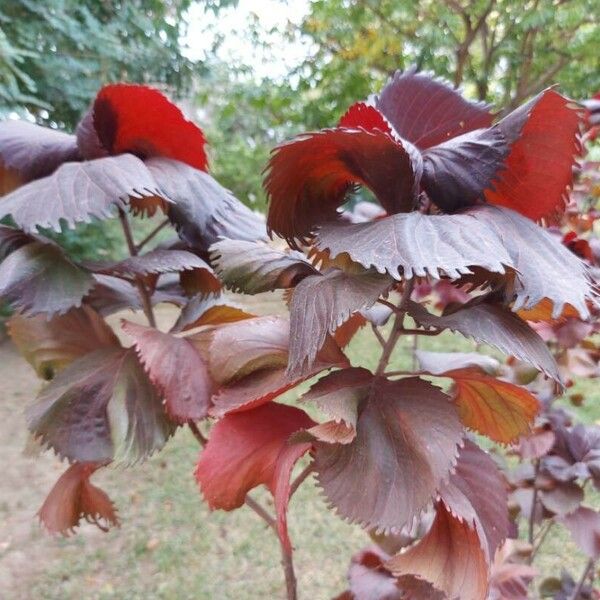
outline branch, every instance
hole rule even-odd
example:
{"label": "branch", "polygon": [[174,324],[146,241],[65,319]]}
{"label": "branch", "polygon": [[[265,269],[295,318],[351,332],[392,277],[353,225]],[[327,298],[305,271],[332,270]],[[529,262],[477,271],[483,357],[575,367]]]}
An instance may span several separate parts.
{"label": "branch", "polygon": [[586,580],[588,576],[593,569],[594,564],[594,560],[590,558],[588,562],[585,567],[580,579],[570,599],[571,600],[579,600],[580,594],[582,590]]}
{"label": "branch", "polygon": [[[143,310],[148,321],[152,327],[156,328],[156,322],[151,301],[151,297],[142,278],[136,275],[135,282],[142,304]],[[122,209],[119,209],[119,216],[126,241],[129,250],[130,256],[137,256],[138,250],[135,244],[127,215]]]}
{"label": "branch", "polygon": [[377,328],[372,322],[371,324],[371,328],[377,340],[383,348],[385,345],[385,341],[379,330]]}
{"label": "branch", "polygon": [[300,486],[307,478],[309,476],[313,473],[314,469],[314,465],[312,462],[306,466],[302,471],[295,479],[292,483],[290,489],[290,497],[294,495],[294,494]]}
{"label": "branch", "polygon": [[142,241],[138,243],[136,247],[136,251],[138,252],[150,241],[166,226],[170,223],[169,219],[165,219],[146,236]]}

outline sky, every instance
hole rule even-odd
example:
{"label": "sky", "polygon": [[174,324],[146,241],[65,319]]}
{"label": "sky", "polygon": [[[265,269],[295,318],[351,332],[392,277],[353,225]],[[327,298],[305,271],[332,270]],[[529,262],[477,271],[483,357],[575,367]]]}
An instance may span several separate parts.
{"label": "sky", "polygon": [[[193,5],[187,14],[188,30],[183,42],[187,46],[186,55],[192,60],[203,60],[213,44],[217,35],[223,36],[223,40],[217,52],[218,57],[229,64],[246,64],[252,67],[256,78],[270,77],[276,79],[283,78],[291,68],[300,63],[310,52],[308,42],[300,40],[287,40],[280,32],[290,22],[297,25],[308,12],[309,0],[239,0],[238,7],[223,9],[216,16],[211,12],[206,13],[200,4]],[[253,19],[257,20],[262,30],[260,40],[266,43],[264,47],[257,47],[250,39],[251,29],[250,25]],[[280,31],[269,32],[274,28]]]}

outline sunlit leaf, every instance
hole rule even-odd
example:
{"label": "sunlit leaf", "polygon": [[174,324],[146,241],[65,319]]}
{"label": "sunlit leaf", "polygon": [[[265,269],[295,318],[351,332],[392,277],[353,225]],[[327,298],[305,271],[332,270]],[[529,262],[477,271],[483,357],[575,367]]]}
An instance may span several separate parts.
{"label": "sunlit leaf", "polygon": [[296,408],[276,403],[271,403],[252,410],[226,415],[212,428],[208,444],[202,452],[196,468],[195,475],[203,495],[211,509],[233,510],[243,505],[247,492],[264,483],[275,497],[279,532],[285,544],[289,546],[285,513],[290,492],[289,481],[292,467],[299,458],[310,449],[310,444],[287,445],[288,438],[298,429],[310,427],[313,423],[305,412]]}
{"label": "sunlit leaf", "polygon": [[416,187],[420,178],[420,166],[417,160],[414,166],[411,154],[401,143],[380,130],[373,130],[336,128],[300,136],[279,146],[274,150],[269,163],[265,185],[270,201],[267,223],[269,230],[288,240],[292,245],[308,237],[317,224],[336,219],[338,208],[355,185],[360,184],[370,188],[388,213],[404,212],[412,209],[417,191]]}
{"label": "sunlit leaf", "polygon": [[520,436],[528,433],[541,406],[537,398],[524,388],[486,375],[477,368],[463,368],[446,372],[441,376],[453,378],[454,382],[454,398],[457,405],[460,418],[464,425],[500,443],[511,443]]}
{"label": "sunlit leaf", "polygon": [[581,148],[578,140],[581,117],[576,106],[553,89],[544,91],[505,117],[497,126],[505,135],[511,146],[504,168],[499,174],[493,186],[485,192],[485,198],[489,202],[510,208],[534,220],[546,217],[552,217],[563,210],[567,199],[568,188],[572,185],[574,165]]}
{"label": "sunlit leaf", "polygon": [[233,303],[219,296],[212,296],[198,295],[191,298],[183,307],[176,322],[171,329],[172,332],[181,332],[201,326],[223,324],[254,317],[255,316]]}

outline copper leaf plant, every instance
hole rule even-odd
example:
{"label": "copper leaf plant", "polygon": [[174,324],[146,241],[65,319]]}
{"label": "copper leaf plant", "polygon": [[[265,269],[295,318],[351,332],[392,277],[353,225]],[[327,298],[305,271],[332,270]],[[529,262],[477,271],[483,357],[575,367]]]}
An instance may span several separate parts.
{"label": "copper leaf plant", "polygon": [[[264,184],[270,201],[266,224],[208,175],[203,133],[158,91],[131,84],[104,87],[72,136],[18,121],[0,124],[0,214],[14,223],[0,228],[0,294],[15,308],[8,327],[19,350],[47,382],[26,413],[32,434],[70,464],[41,507],[39,516],[49,531],[68,533],[84,518],[105,528],[118,522],[113,502],[89,480],[95,471],[110,464],[128,467],[161,449],[178,427],[189,426],[202,447],[194,476],[210,509],[234,510],[246,503],[279,537],[288,599],[298,597],[291,539],[287,527],[288,504],[298,487],[313,474],[331,510],[368,530],[374,545],[356,554],[349,572],[349,588],[340,599],[526,599],[534,571],[529,560],[519,560],[515,539],[524,514],[530,559],[551,525],[566,526],[591,561],[567,594],[585,598],[600,551],[600,513],[585,504],[585,486],[600,486],[598,428],[578,426],[553,405],[555,397],[570,383],[570,361],[597,367],[598,349],[591,340],[597,308],[595,254],[577,226],[561,240],[557,225],[566,213],[573,223],[582,213],[569,197],[577,157],[581,152],[579,107],[550,88],[500,120],[486,105],[470,102],[445,82],[413,70],[395,74],[379,95],[351,106],[335,127],[301,135],[273,149]],[[130,255],[122,261],[78,263],[38,230],[119,217]],[[221,286],[248,295],[283,289],[290,315],[257,316],[227,299]],[[447,331],[496,349],[497,354],[424,352],[417,340]],[[344,350],[356,332],[369,325],[382,351],[374,369],[351,363]],[[389,364],[404,338],[414,345],[413,370],[395,371]],[[136,241],[132,220],[163,212],[165,220],[144,240]],[[157,327],[153,306],[166,301],[182,309],[171,329]],[[115,332],[104,317],[124,309],[142,310],[147,324],[125,320]],[[152,244],[159,229],[171,225],[180,237],[175,243]],[[272,493],[274,510],[259,504],[250,493],[263,484]],[[354,195],[368,190],[376,202],[353,202]],[[280,396],[304,382],[292,404]],[[517,456],[528,467],[514,472]]]}

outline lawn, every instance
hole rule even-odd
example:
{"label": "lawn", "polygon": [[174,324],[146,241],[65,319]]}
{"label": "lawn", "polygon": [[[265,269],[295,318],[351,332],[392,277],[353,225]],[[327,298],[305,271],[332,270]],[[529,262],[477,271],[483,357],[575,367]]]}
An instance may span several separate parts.
{"label": "lawn", "polygon": [[[13,382],[0,410],[0,439],[5,449],[5,472],[0,485],[0,590],[6,590],[2,597],[27,600],[110,599],[234,600],[284,597],[278,542],[247,507],[232,513],[209,512],[201,500],[192,473],[199,447],[187,430],[180,430],[161,454],[131,470],[108,469],[94,478],[118,504],[122,527],[105,534],[86,524],[75,537],[50,539],[39,528],[34,516],[47,491],[63,467],[48,453],[34,460],[21,453],[26,434],[21,409],[39,386],[32,371],[15,354],[10,343],[0,347],[4,378]],[[344,590],[346,569],[351,555],[369,540],[359,527],[347,524],[328,510],[311,478],[294,497],[290,506],[290,534],[296,549],[295,560],[301,599],[325,600]],[[540,560],[542,572],[557,574],[564,565],[578,572],[585,561],[566,537],[555,529]],[[375,366],[379,346],[369,330],[362,330],[352,342],[349,352],[352,363]],[[576,389],[587,396],[586,408],[578,409],[582,418],[589,422],[600,420],[600,390],[595,382],[578,382]],[[473,351],[472,343],[458,336],[447,334],[421,340],[423,349]],[[392,358],[392,368],[407,369],[411,362],[409,347],[412,341],[407,339]],[[255,496],[272,507],[268,494],[257,489]],[[293,393],[287,393],[286,401],[293,400]]]}

